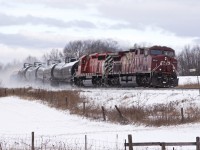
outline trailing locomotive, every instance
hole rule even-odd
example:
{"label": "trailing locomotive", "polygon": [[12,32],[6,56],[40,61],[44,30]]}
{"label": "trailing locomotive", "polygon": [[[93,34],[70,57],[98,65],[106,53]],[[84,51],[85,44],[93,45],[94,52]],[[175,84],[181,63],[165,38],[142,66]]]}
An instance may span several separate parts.
{"label": "trailing locomotive", "polygon": [[112,53],[113,52],[103,53],[96,53],[89,55],[85,55],[78,59],[80,60],[70,59],[66,59],[64,63],[56,61],[50,64],[49,62],[45,65],[41,63],[28,64],[24,64],[24,68],[18,72],[19,76],[23,79],[27,81],[36,81],[49,82],[53,85],[57,85],[61,83],[70,83],[77,86],[83,86],[90,82],[94,87],[107,86],[116,87],[129,85],[133,86],[152,87],[174,87],[178,85],[177,70],[177,61],[175,58],[175,51],[169,47],[154,46],[147,48],[143,48],[131,49],[128,51],[123,51]]}
{"label": "trailing locomotive", "polygon": [[79,86],[83,86],[85,81],[91,81],[94,86],[102,86],[106,85],[111,86],[119,86],[123,85],[132,84],[135,86],[152,87],[173,87],[178,85],[177,70],[177,61],[175,58],[175,51],[169,47],[154,46],[147,48],[130,49],[129,51],[124,51],[113,53],[103,53],[101,54],[97,53],[90,55],[86,55],[82,56],[79,60],[78,70],[74,79],[74,83]]}

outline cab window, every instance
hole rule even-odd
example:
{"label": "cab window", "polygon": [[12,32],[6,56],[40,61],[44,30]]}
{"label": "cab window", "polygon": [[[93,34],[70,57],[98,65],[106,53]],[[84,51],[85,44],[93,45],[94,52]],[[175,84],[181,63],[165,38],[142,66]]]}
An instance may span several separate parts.
{"label": "cab window", "polygon": [[169,57],[174,57],[174,52],[172,51],[164,51],[164,55],[171,56]]}
{"label": "cab window", "polygon": [[151,50],[150,53],[152,55],[162,55],[163,54],[161,50]]}

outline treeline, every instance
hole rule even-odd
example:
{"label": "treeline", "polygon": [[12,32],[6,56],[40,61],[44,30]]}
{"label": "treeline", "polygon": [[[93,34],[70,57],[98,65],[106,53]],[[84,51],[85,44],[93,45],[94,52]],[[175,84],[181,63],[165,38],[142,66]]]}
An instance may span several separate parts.
{"label": "treeline", "polygon": [[107,52],[113,52],[121,50],[121,49],[118,42],[117,41],[109,40],[80,40],[76,41],[73,41],[68,43],[65,47],[63,51],[64,55],[66,56],[70,56],[78,58],[86,54],[98,53]]}
{"label": "treeline", "polygon": [[0,70],[1,72],[5,72],[5,70],[7,70],[11,68],[13,71],[13,68],[18,68],[24,64],[22,63],[28,63],[32,64],[35,62],[42,62],[46,63],[48,59],[49,60],[59,60],[64,61],[65,57],[71,57],[78,58],[86,54],[106,52],[113,52],[117,51],[122,50],[118,42],[110,39],[106,39],[108,40],[81,40],[71,41],[66,44],[62,51],[55,49],[49,50],[49,52],[44,54],[41,59],[30,55],[22,61],[14,61],[5,65],[4,66],[1,62],[0,65]]}
{"label": "treeline", "polygon": [[[113,52],[118,51],[123,49],[120,47],[118,42],[113,40],[108,39],[106,40],[80,40],[72,41],[68,42],[62,51],[60,51],[57,49],[52,49],[50,52],[43,55],[42,60],[43,61],[45,62],[50,59],[51,60],[64,60],[65,57],[68,57],[79,58],[84,55],[89,54],[96,53],[109,52]],[[35,58],[30,58],[28,59],[30,60],[26,59],[26,63],[28,60],[28,62],[35,61]]]}
{"label": "treeline", "polygon": [[[49,52],[43,55],[42,58],[37,58],[31,55],[22,61],[15,61],[6,65],[4,65],[0,63],[0,71],[4,70],[10,68],[8,69],[18,68],[24,64],[22,63],[29,63],[33,64],[35,62],[47,62],[47,60],[59,60],[64,61],[65,57],[71,57],[78,58],[84,55],[89,54],[95,53],[110,52],[114,52],[122,50],[128,50],[122,47],[118,42],[110,39],[105,39],[107,40],[80,40],[72,41],[68,42],[62,50],[55,49],[49,50]],[[187,76],[190,75],[200,75],[200,47],[198,46],[191,47],[189,46],[185,46],[179,54],[176,50],[176,57],[178,60],[178,70],[177,70],[179,75]],[[134,44],[132,47],[136,48],[141,47],[147,47],[145,43],[141,43],[143,44]],[[196,71],[194,72],[190,72],[190,69],[196,69]]]}
{"label": "treeline", "polygon": [[198,46],[191,47],[189,46],[185,46],[181,52],[177,55],[178,63],[178,71],[179,75],[185,76],[196,75],[200,75],[200,47]]}

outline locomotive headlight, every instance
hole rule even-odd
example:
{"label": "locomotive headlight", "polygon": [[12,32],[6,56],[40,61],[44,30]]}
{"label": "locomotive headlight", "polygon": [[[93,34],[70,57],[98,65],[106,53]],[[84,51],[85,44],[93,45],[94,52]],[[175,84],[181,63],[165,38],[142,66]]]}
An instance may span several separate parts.
{"label": "locomotive headlight", "polygon": [[161,67],[159,70],[162,71]]}
{"label": "locomotive headlight", "polygon": [[165,57],[165,62],[167,59],[167,57]]}

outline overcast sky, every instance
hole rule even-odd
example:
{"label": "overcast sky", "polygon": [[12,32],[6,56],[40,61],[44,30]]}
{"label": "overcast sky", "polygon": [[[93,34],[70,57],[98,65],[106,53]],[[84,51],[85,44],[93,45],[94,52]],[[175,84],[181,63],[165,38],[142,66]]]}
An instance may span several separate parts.
{"label": "overcast sky", "polygon": [[84,39],[108,39],[110,38],[119,41],[124,46],[131,46],[135,43],[144,43],[169,46],[179,51],[187,44],[193,45],[200,44],[200,0],[0,0],[0,62],[5,63],[13,61],[15,59],[23,59],[29,55],[36,56],[40,56],[51,49],[56,48],[62,50],[68,41]]}

